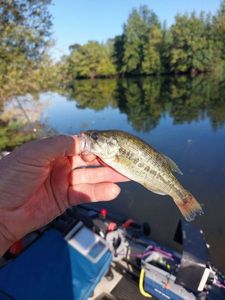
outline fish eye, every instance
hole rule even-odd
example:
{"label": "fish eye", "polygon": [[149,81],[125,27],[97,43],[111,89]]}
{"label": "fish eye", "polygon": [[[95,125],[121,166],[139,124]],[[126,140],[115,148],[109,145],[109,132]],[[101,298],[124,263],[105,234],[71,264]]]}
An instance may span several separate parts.
{"label": "fish eye", "polygon": [[98,133],[97,132],[93,132],[91,135],[91,137],[92,139],[97,140],[98,138]]}

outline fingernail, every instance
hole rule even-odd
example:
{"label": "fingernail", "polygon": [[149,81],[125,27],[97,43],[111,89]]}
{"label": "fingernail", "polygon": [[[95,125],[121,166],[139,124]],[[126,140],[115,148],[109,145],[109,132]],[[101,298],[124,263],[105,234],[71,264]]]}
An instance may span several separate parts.
{"label": "fingernail", "polygon": [[111,189],[111,195],[115,198],[119,195],[121,190],[119,186],[115,184],[114,184]]}

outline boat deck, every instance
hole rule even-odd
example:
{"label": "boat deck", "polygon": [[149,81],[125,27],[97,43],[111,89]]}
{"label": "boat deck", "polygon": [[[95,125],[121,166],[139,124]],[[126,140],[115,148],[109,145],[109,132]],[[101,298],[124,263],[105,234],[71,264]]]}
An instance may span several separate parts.
{"label": "boat deck", "polygon": [[[112,273],[105,276],[101,281],[96,288],[94,293],[92,297],[89,298],[89,300],[144,300],[147,298],[143,296],[142,296],[139,290],[137,280],[136,280],[127,274],[121,274],[121,272],[117,270],[116,266],[115,268],[111,268]],[[154,300],[153,296],[151,299]]]}

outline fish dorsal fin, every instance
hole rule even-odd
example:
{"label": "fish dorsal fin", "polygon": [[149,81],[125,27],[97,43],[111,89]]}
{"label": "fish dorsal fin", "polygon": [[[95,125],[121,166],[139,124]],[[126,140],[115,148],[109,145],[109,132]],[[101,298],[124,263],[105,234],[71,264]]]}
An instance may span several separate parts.
{"label": "fish dorsal fin", "polygon": [[183,175],[182,171],[180,169],[177,165],[172,159],[167,156],[163,154],[163,158],[164,157],[166,161],[169,165],[172,171],[177,173],[181,175]]}

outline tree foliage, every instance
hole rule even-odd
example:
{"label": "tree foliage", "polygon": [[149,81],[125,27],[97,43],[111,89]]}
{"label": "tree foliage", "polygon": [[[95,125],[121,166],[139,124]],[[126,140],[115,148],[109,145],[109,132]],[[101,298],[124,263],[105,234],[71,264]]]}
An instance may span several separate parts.
{"label": "tree foliage", "polygon": [[213,42],[214,48],[214,53],[218,60],[218,64],[223,64],[223,67],[225,67],[225,0],[223,0],[217,13],[214,17],[212,23],[211,34],[211,38]]}
{"label": "tree foliage", "polygon": [[[43,70],[43,66],[45,65],[49,66],[46,51],[49,45],[50,30],[51,24],[51,17],[48,11],[48,6],[52,0],[0,0],[0,83],[2,88],[1,91],[0,98],[6,98],[14,95],[27,93],[38,86],[42,78],[36,76],[41,75],[39,70]],[[38,77],[38,81],[34,79]],[[46,82],[43,77],[43,82]]]}
{"label": "tree foliage", "polygon": [[142,72],[145,74],[156,74],[161,72],[161,63],[160,50],[162,42],[162,33],[161,28],[157,25],[153,25],[150,29],[147,42],[144,47],[144,55],[142,63]]}
{"label": "tree foliage", "polygon": [[142,75],[156,75],[165,73],[178,74],[182,73],[195,74],[199,73],[224,71],[225,67],[225,0],[222,0],[220,7],[214,16],[203,12],[198,15],[194,12],[190,14],[180,14],[176,16],[174,24],[169,28],[160,22],[156,14],[146,5],[133,9],[123,27],[122,33],[104,43],[100,43],[96,41],[90,41],[83,45],[74,44],[69,47],[70,53],[55,64],[51,61],[48,51],[51,44],[51,16],[48,10],[51,0],[0,0],[0,100],[16,95],[20,95],[47,88],[55,84],[68,85],[76,78],[89,78]]}
{"label": "tree foliage", "polygon": [[89,41],[88,43],[82,46],[80,45],[75,45],[71,47],[71,53],[68,59],[68,65],[69,73],[71,73],[73,79],[78,78],[83,78],[88,77],[92,78],[99,77],[106,77],[111,76],[116,74],[116,68],[112,61],[112,46],[110,42],[104,44],[100,44],[95,41]]}
{"label": "tree foliage", "polygon": [[141,74],[143,71],[142,65],[146,55],[146,48],[150,48],[148,46],[149,42],[151,45],[151,35],[152,27],[159,25],[158,19],[155,13],[148,9],[147,6],[141,6],[139,10],[135,9],[133,10],[128,18],[127,22],[124,26],[124,45],[123,66],[122,68],[125,73]]}
{"label": "tree foliage", "polygon": [[171,30],[173,38],[173,44],[170,55],[170,62],[171,70],[176,73],[183,72],[192,73],[208,71],[210,67],[213,55],[212,47],[212,43],[208,38],[207,28],[204,16],[202,14],[201,18],[197,17],[193,12],[190,16],[186,15],[177,15],[175,24],[172,26]]}
{"label": "tree foliage", "polygon": [[105,53],[106,45],[95,42],[89,42],[84,45],[72,45],[70,54],[68,57],[68,78],[73,74],[72,78],[87,77],[91,78],[100,77],[106,77],[116,75],[124,76],[135,75],[152,75],[166,73],[178,74],[183,73],[193,74],[209,72],[223,71],[225,68],[225,0],[222,0],[220,7],[214,16],[202,12],[198,15],[194,12],[190,14],[178,14],[175,19],[175,23],[168,29],[165,23],[160,23],[156,14],[146,6],[142,6],[138,9],[133,9],[123,27],[123,32],[110,41],[109,54]]}

